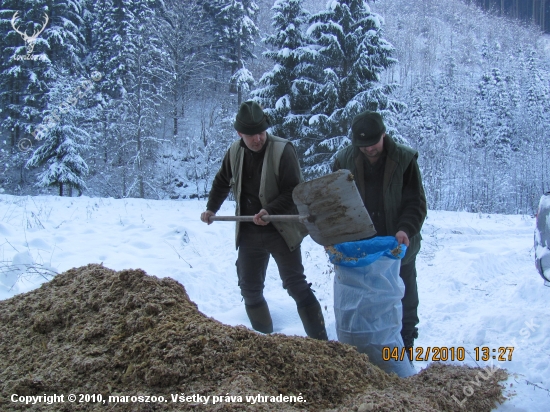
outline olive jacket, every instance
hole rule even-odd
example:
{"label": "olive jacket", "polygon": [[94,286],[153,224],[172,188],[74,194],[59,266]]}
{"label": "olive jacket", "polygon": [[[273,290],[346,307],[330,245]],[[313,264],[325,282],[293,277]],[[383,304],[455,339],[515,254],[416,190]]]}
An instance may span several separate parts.
{"label": "olive jacket", "polygon": [[[299,162],[294,147],[290,141],[268,134],[266,143],[260,152],[254,152],[248,149],[242,140],[235,141],[225,155],[222,165],[213,182],[206,209],[216,213],[231,190],[236,202],[236,216],[257,214],[263,207],[269,214],[277,215],[286,214],[297,214],[297,209],[292,199],[292,192],[295,186],[303,181]],[[283,238],[291,251],[298,248],[308,231],[302,223],[272,222],[268,226],[253,228],[259,230],[277,230]],[[241,224],[237,221],[235,236],[236,247],[238,248]]]}
{"label": "olive jacket", "polygon": [[[333,170],[344,169],[350,170],[355,177],[356,184],[365,206],[370,205],[367,209],[370,214],[378,214],[380,223],[378,228],[376,224],[376,219],[372,218],[379,236],[394,236],[399,231],[404,231],[409,238],[410,243],[402,263],[403,265],[413,261],[420,248],[421,238],[420,230],[427,214],[427,207],[425,194],[417,162],[418,152],[406,146],[394,142],[392,138],[386,135],[384,139],[384,153],[381,160],[383,168],[380,173],[380,182],[370,183],[369,188],[375,187],[374,192],[367,189],[367,180],[368,161],[358,147],[348,146],[337,153]],[[372,199],[367,196],[367,191],[372,197],[372,193],[381,193],[381,199]],[[380,185],[376,191],[376,183]]]}

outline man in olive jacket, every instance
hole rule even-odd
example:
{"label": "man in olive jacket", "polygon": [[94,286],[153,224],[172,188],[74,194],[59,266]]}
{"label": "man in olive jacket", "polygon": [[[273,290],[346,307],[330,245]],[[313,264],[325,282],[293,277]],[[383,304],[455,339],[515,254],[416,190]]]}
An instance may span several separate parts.
{"label": "man in olive jacket", "polygon": [[419,302],[417,289],[415,260],[420,248],[421,228],[427,213],[426,198],[417,161],[418,154],[415,150],[394,142],[392,138],[385,133],[386,129],[379,113],[367,111],[356,116],[352,123],[352,145],[340,150],[337,154],[333,170],[344,169],[350,170],[354,176],[358,189],[375,227],[378,236],[395,236],[398,243],[407,245],[407,252],[401,263],[400,275],[405,285],[405,293],[402,299],[403,314],[401,335],[406,348],[412,348],[418,335],[417,325],[419,321],[417,311]]}
{"label": "man in olive jacket", "polygon": [[266,271],[270,255],[275,259],[285,289],[296,302],[299,315],[308,336],[316,339],[328,340],[321,307],[305,278],[300,245],[307,232],[302,223],[265,222],[261,216],[291,214],[298,214],[292,199],[292,191],[303,179],[294,146],[287,140],[268,134],[269,120],[257,102],[247,101],[240,106],[234,125],[240,138],[231,145],[213,182],[207,205],[207,210],[201,214],[201,221],[210,224],[210,218],[218,211],[231,189],[236,201],[236,215],[253,216],[253,222],[236,223],[236,245],[238,249],[237,267],[238,283],[244,300],[246,312],[254,329],[264,333],[273,333],[273,325],[268,306],[263,294]]}

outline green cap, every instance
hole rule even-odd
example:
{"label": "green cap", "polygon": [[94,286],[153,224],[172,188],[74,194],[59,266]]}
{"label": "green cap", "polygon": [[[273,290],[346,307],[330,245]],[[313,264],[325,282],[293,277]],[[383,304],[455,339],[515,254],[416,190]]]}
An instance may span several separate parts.
{"label": "green cap", "polygon": [[234,123],[234,128],[239,132],[249,135],[254,135],[265,131],[270,125],[269,119],[263,111],[260,105],[254,101],[247,101],[242,103],[236,116],[236,119]]}

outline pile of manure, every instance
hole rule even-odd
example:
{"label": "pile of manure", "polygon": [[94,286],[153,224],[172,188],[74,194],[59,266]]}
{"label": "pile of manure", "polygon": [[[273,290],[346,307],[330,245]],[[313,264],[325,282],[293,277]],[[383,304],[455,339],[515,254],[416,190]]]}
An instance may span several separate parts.
{"label": "pile of manure", "polygon": [[[385,373],[370,363],[367,356],[359,353],[351,346],[333,341],[326,342],[278,334],[264,336],[241,326],[231,327],[205,316],[189,298],[183,286],[172,279],[151,277],[141,270],[114,271],[99,265],[91,264],[67,271],[35,290],[0,302],[0,410],[5,411],[241,411],[297,411],[488,411],[504,399],[499,381],[507,378],[506,372],[500,369],[489,372],[476,368],[434,364],[411,378],[403,379]],[[475,389],[465,396],[466,386]],[[71,394],[77,396],[74,402],[68,399]]]}

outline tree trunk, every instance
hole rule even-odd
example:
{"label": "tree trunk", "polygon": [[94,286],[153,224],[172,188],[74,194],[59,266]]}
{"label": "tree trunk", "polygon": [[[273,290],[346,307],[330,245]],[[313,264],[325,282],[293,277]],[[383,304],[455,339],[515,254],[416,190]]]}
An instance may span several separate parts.
{"label": "tree trunk", "polygon": [[103,112],[103,139],[104,159],[104,164],[107,164],[108,160],[108,145],[107,126],[108,119],[105,110]]}
{"label": "tree trunk", "polygon": [[12,129],[14,130],[12,134],[12,146],[17,146],[15,145],[19,142],[20,134],[20,130],[19,125],[17,125]]}
{"label": "tree trunk", "polygon": [[123,173],[122,180],[122,196],[123,198],[127,197],[127,175],[126,177],[127,170],[126,168],[122,168],[122,175]]}
{"label": "tree trunk", "polygon": [[60,182],[59,185],[59,196],[62,197],[63,195],[63,183]]}
{"label": "tree trunk", "polygon": [[177,117],[178,113],[177,108],[177,103],[174,104],[173,117],[174,115],[173,122],[173,133],[172,131],[173,142],[176,142],[177,138],[178,130],[178,121]]}
{"label": "tree trunk", "polygon": [[178,101],[179,97],[178,93],[179,71],[178,58],[178,54],[174,52],[174,56],[175,66],[174,71],[176,78],[174,84],[174,93],[173,108],[174,106],[173,113],[173,129],[172,134],[174,143],[176,142],[178,133]]}
{"label": "tree trunk", "polygon": [[138,78],[136,94],[137,98],[136,106],[137,130],[136,138],[137,148],[137,153],[136,153],[138,180],[139,194],[140,198],[144,198],[143,152],[143,147],[141,138],[142,120],[143,122],[142,113],[142,109],[144,109],[145,104],[142,98],[143,98],[142,91],[144,90],[143,83],[143,76],[140,56],[138,59],[139,63],[138,72]]}
{"label": "tree trunk", "polygon": [[[241,42],[240,37],[238,40],[237,48],[238,68],[240,70],[243,66],[242,59]],[[238,104],[239,108],[242,102],[242,88],[241,84],[237,84],[238,100]]]}
{"label": "tree trunk", "polygon": [[546,0],[541,0],[540,7],[540,26],[543,33],[546,32],[546,24],[545,20],[546,8]]}
{"label": "tree trunk", "polygon": [[138,174],[139,190],[139,194],[141,198],[144,198],[144,178],[143,173],[142,152],[141,129],[140,124],[138,125],[137,140],[137,158]]}
{"label": "tree trunk", "polygon": [[138,104],[138,120],[137,143],[137,161],[138,171],[139,193],[140,197],[144,199],[144,186],[143,165],[142,158],[143,154],[142,152],[141,129],[141,108]]}

